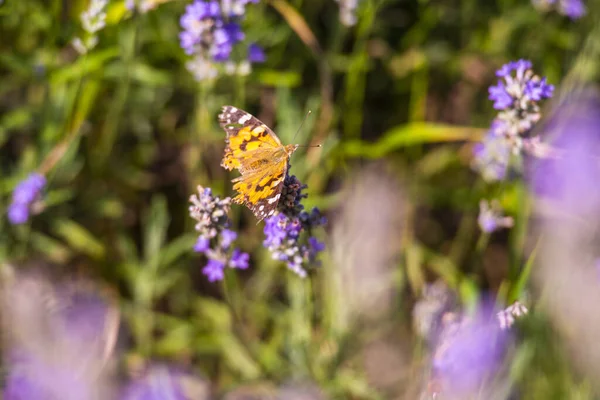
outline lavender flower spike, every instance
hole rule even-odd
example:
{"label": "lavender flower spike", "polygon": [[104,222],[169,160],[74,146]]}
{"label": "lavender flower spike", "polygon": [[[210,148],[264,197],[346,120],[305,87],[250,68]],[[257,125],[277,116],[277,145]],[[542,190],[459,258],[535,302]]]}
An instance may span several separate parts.
{"label": "lavender flower spike", "polygon": [[[245,8],[248,3],[256,3],[258,0],[231,0],[215,1],[196,0],[187,6],[185,11],[180,20],[181,31],[179,37],[181,46],[185,53],[193,57],[186,65],[197,81],[213,79],[217,77],[220,69],[218,66],[223,63],[231,63],[232,54],[235,47],[245,39],[245,35],[241,27],[240,22],[245,13]],[[260,62],[264,57],[264,53],[260,53],[260,48],[252,47],[248,48],[248,58],[253,62]]]}
{"label": "lavender flower spike", "polygon": [[528,313],[528,310],[526,306],[518,301],[515,301],[514,303],[503,310],[499,311],[496,315],[499,323],[500,328],[504,330],[510,328],[514,323],[516,319],[522,317]]}
{"label": "lavender flower spike", "polygon": [[73,39],[72,44],[75,49],[81,54],[85,54],[95,47],[98,42],[98,32],[102,30],[106,25],[106,8],[108,4],[108,0],[90,0],[88,9],[83,11],[80,16],[81,25],[86,34],[84,38],[77,37]]}
{"label": "lavender flower spike", "polygon": [[47,280],[38,277],[17,275],[16,279],[7,282],[3,285],[2,308],[4,320],[3,332],[6,337],[4,366],[5,372],[2,398],[6,400],[43,400],[47,399],[86,400],[112,397],[110,360],[114,349],[119,322],[119,315],[116,306],[108,301],[90,284],[51,285]]}
{"label": "lavender flower spike", "polygon": [[502,228],[509,228],[513,226],[514,222],[513,217],[507,217],[502,215],[502,211],[498,202],[496,201],[489,202],[483,199],[480,203],[480,212],[478,218],[478,222],[479,226],[483,232],[490,233]]}
{"label": "lavender flower spike", "polygon": [[554,87],[547,83],[546,78],[542,78],[533,73],[531,61],[520,60],[503,65],[495,74],[499,79],[496,85],[489,87],[489,98],[494,102],[493,107],[499,111],[483,141],[475,146],[474,153],[473,168],[479,171],[486,181],[494,181],[503,180],[510,165],[511,155],[519,156],[523,153],[527,153],[536,157],[547,157],[552,153],[551,149],[536,136],[531,135],[532,128],[541,118],[539,102],[552,96]]}
{"label": "lavender flower spike", "polygon": [[496,134],[492,128],[485,137],[482,142],[475,144],[473,151],[473,155],[472,168],[480,173],[484,180],[491,182],[504,180],[507,174],[510,158],[512,152],[510,142],[504,137]]}
{"label": "lavender flower spike", "polygon": [[311,235],[313,229],[326,223],[325,219],[316,207],[309,213],[305,211],[300,201],[307,196],[301,192],[306,187],[294,176],[287,175],[285,179],[281,197],[278,206],[278,212],[265,220],[265,226],[264,230],[265,238],[263,244],[271,253],[273,259],[285,262],[290,269],[303,279],[307,274],[305,265],[318,265],[317,258],[318,254],[324,250],[325,246]]}
{"label": "lavender flower spike", "polygon": [[474,315],[461,315],[454,313],[448,313],[444,318],[444,327],[439,339],[433,358],[433,374],[438,381],[443,395],[449,398],[466,399],[481,392],[483,385],[492,381],[504,359],[509,340],[508,332],[501,329],[491,308],[483,305]]}
{"label": "lavender flower spike", "polygon": [[8,208],[8,218],[11,224],[17,225],[27,223],[32,207],[35,202],[41,198],[41,192],[44,188],[46,184],[46,180],[44,176],[38,173],[34,173],[29,175],[26,179],[20,182],[14,189],[11,203]]}
{"label": "lavender flower spike", "polygon": [[198,193],[191,196],[190,216],[197,221],[195,228],[199,235],[193,250],[203,254],[209,259],[202,271],[207,277],[210,282],[218,281],[224,279],[224,271],[226,267],[241,269],[246,269],[249,265],[249,255],[231,246],[237,238],[237,233],[229,229],[231,224],[228,215],[232,199],[228,197],[223,199],[213,195],[211,189],[198,186]]}
{"label": "lavender flower spike", "polygon": [[551,97],[554,89],[552,85],[547,84],[545,79],[542,79],[533,74],[531,62],[526,60],[520,60],[506,64],[496,72],[496,76],[503,79],[498,81],[497,85],[490,87],[489,91],[490,95],[489,98],[494,101],[494,108],[500,110],[504,110],[510,107],[517,107],[526,110],[531,102],[539,101]]}

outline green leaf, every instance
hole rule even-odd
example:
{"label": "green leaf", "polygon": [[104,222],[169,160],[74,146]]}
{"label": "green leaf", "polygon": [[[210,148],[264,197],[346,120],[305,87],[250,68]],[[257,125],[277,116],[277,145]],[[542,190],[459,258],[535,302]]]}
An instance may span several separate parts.
{"label": "green leaf", "polygon": [[72,199],[76,195],[72,189],[58,189],[56,190],[51,190],[44,198],[44,204],[46,208],[60,204],[64,203]]}
{"label": "green leaf", "polygon": [[79,58],[72,64],[55,71],[50,78],[51,85],[56,85],[81,78],[83,76],[103,69],[106,62],[119,56],[121,50],[117,47],[113,47],[108,49],[90,53]]}
{"label": "green leaf", "polygon": [[126,76],[128,76],[137,83],[149,87],[160,87],[172,84],[172,80],[171,76],[168,72],[160,70],[149,65],[138,62],[131,65],[127,65],[122,63],[114,63],[108,66],[104,71],[104,77],[119,80]]}
{"label": "green leaf", "polygon": [[72,255],[72,251],[62,243],[55,239],[41,233],[36,232],[32,232],[30,239],[33,248],[42,253],[52,261],[59,264],[63,264],[67,262]]}
{"label": "green leaf", "polygon": [[160,250],[164,244],[168,226],[170,219],[168,213],[166,199],[161,195],[155,195],[152,199],[149,210],[145,213],[144,220],[145,227],[144,236],[144,260],[147,263],[158,267]]}
{"label": "green leaf", "polygon": [[33,107],[26,106],[11,111],[4,114],[0,119],[0,146],[6,141],[7,137],[7,133],[13,130],[23,128],[28,125],[31,121],[33,117]]}
{"label": "green leaf", "polygon": [[160,257],[160,266],[163,267],[168,266],[172,264],[179,258],[187,254],[190,254],[196,241],[196,235],[192,234],[188,234],[180,237],[172,241],[161,250]]}
{"label": "green leaf", "polygon": [[257,364],[248,354],[247,350],[242,346],[237,338],[230,334],[224,334],[220,336],[221,350],[228,366],[233,370],[241,374],[244,379],[257,379],[261,374],[260,368]]}
{"label": "green leaf", "polygon": [[204,320],[212,325],[214,330],[220,332],[228,331],[231,329],[232,321],[230,310],[224,303],[211,299],[202,297],[198,297],[196,303],[198,312],[202,318]]}
{"label": "green leaf", "polygon": [[188,352],[194,335],[192,324],[181,323],[174,327],[170,327],[164,336],[159,339],[155,344],[156,351],[161,355],[166,356],[170,356],[174,354],[180,354]]}
{"label": "green leaf", "polygon": [[73,248],[95,259],[100,259],[104,257],[106,251],[104,245],[99,241],[87,230],[82,226],[71,220],[60,219],[53,222],[52,229],[55,234],[62,238]]}
{"label": "green leaf", "polygon": [[300,74],[296,72],[288,71],[265,70],[261,70],[256,73],[258,81],[264,85],[273,86],[291,87],[295,87],[299,86],[302,80]]}
{"label": "green leaf", "polygon": [[86,80],[81,86],[79,95],[77,99],[76,108],[72,119],[73,121],[70,129],[76,131],[80,128],[82,123],[86,120],[93,106],[98,104],[96,100],[100,87],[100,80]]}
{"label": "green leaf", "polygon": [[405,252],[405,260],[406,272],[409,283],[414,293],[419,293],[425,282],[425,278],[423,270],[424,256],[422,247],[413,241],[407,244]]}
{"label": "green leaf", "polygon": [[515,301],[519,300],[524,292],[526,286],[528,282],[534,265],[536,260],[537,255],[541,241],[541,237],[537,242],[527,261],[516,282],[514,286],[510,291],[508,300],[508,304],[511,304]]}
{"label": "green leaf", "polygon": [[484,130],[475,128],[455,126],[440,124],[416,122],[391,129],[384,134],[381,139],[374,143],[370,143],[362,140],[352,140],[342,145],[342,153],[346,156],[353,157],[380,158],[394,151],[404,147],[421,144],[462,141],[477,141],[482,137]]}

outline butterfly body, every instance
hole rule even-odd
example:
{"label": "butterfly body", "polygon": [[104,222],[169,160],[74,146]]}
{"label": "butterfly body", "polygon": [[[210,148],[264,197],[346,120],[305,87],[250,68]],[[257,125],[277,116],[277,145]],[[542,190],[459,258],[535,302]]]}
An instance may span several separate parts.
{"label": "butterfly body", "polygon": [[227,135],[225,152],[221,165],[228,170],[237,169],[242,175],[233,180],[233,188],[239,193],[232,199],[237,203],[246,205],[255,215],[259,221],[273,214],[276,210],[289,164],[289,158],[297,149],[298,145],[283,145],[275,133],[258,119],[245,111],[232,106],[224,106],[218,120]]}

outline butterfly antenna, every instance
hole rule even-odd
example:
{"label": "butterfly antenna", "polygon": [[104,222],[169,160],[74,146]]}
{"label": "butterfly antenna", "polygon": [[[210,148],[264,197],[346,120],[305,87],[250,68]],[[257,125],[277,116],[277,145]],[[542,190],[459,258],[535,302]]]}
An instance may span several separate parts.
{"label": "butterfly antenna", "polygon": [[292,140],[292,142],[293,142],[295,138],[300,131],[303,125],[307,118],[311,113],[311,110],[308,110],[308,111],[304,117],[299,127]]}

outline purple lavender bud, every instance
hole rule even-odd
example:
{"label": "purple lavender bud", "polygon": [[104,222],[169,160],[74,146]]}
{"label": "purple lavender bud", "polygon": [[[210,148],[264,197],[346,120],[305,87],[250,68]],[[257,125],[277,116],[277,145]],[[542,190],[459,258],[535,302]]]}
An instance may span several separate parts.
{"label": "purple lavender bud", "polygon": [[210,247],[210,239],[200,236],[197,241],[193,248],[195,252],[205,253]]}
{"label": "purple lavender bud", "polygon": [[286,236],[286,231],[282,227],[281,221],[285,220],[285,215],[281,214],[277,214],[265,219],[265,225],[264,229],[265,239],[263,245],[268,248],[273,247],[277,247],[281,245]]}
{"label": "purple lavender bud", "polygon": [[308,240],[310,245],[311,251],[317,253],[325,250],[325,244],[321,242],[319,242],[317,238],[313,237],[310,237]]}
{"label": "purple lavender bud", "polygon": [[184,50],[186,54],[191,55],[195,52],[195,47],[198,41],[197,37],[196,37],[192,34],[190,32],[184,31],[179,34],[180,44],[181,46]]}
{"label": "purple lavender bud", "polygon": [[513,99],[508,93],[505,88],[504,84],[499,81],[497,85],[489,87],[489,99],[495,102],[494,103],[493,107],[498,110],[502,110],[510,107],[513,103]]}
{"label": "purple lavender bud", "polygon": [[554,86],[547,84],[546,77],[538,81],[532,80],[526,83],[525,93],[533,100],[538,101],[552,97],[554,90]]}
{"label": "purple lavender bud", "polygon": [[237,233],[228,229],[224,229],[221,233],[221,241],[220,243],[223,248],[224,249],[228,249],[231,244],[231,243],[237,239]]}
{"label": "purple lavender bud", "polygon": [[235,45],[242,41],[246,37],[239,23],[245,13],[245,7],[248,3],[257,1],[239,0],[206,1],[195,0],[192,4],[188,5],[185,12],[180,19],[180,24],[182,31],[179,36],[181,46],[185,53],[193,57],[193,61],[186,63],[186,67],[194,76],[198,80],[214,79],[218,74],[219,70],[215,63],[231,62],[231,56]]}
{"label": "purple lavender bud", "polygon": [[208,280],[212,282],[224,279],[224,272],[225,264],[221,261],[214,259],[209,259],[208,263],[202,270],[203,274],[207,276]]}
{"label": "purple lavender bud", "polygon": [[546,78],[541,78],[533,73],[531,61],[520,60],[503,65],[496,73],[500,79],[496,85],[489,88],[489,98],[494,102],[493,107],[500,110],[491,127],[481,144],[474,146],[474,158],[472,166],[479,171],[486,181],[504,180],[513,154],[517,158],[525,153],[537,156],[544,156],[549,154],[548,147],[539,138],[531,135],[532,127],[542,118],[538,102],[550,98],[553,94],[554,86],[547,83]]}
{"label": "purple lavender bud", "polygon": [[211,54],[214,60],[218,62],[223,62],[228,60],[235,44],[244,39],[244,34],[238,24],[233,22],[225,24],[220,28],[217,28],[214,32],[214,46],[212,47]]}
{"label": "purple lavender bud", "polygon": [[249,254],[241,251],[238,249],[234,249],[230,260],[229,265],[232,268],[243,269],[247,269],[249,265]]}
{"label": "purple lavender bud", "polygon": [[572,19],[578,19],[582,17],[587,13],[586,8],[582,0],[561,0],[558,11]]}
{"label": "purple lavender bud", "polygon": [[245,13],[245,8],[247,4],[252,3],[256,4],[260,1],[256,0],[222,0],[223,13],[231,17],[242,17]]}
{"label": "purple lavender bud", "polygon": [[15,225],[22,224],[26,223],[29,217],[29,210],[27,206],[23,204],[17,203],[9,204],[7,216],[11,224]]}
{"label": "purple lavender bud", "polygon": [[506,78],[510,76],[513,71],[515,71],[517,76],[521,79],[524,75],[525,71],[532,68],[532,63],[527,60],[520,59],[520,60],[514,62],[510,62],[502,66],[496,73],[496,77]]}
{"label": "purple lavender bud", "polygon": [[519,61],[507,63],[497,71],[496,75],[504,80],[498,81],[498,85],[489,87],[489,96],[490,100],[494,101],[494,108],[500,110],[505,110],[513,106],[527,111],[530,102],[534,102],[551,97],[553,90],[553,86],[546,83],[546,79],[541,79],[532,73],[532,62],[525,60],[517,60]]}
{"label": "purple lavender bud", "polygon": [[38,197],[39,193],[44,187],[46,183],[46,179],[40,174],[35,173],[29,175],[26,179],[20,182],[15,188],[13,192],[13,203],[31,203]]}
{"label": "purple lavender bud", "polygon": [[44,188],[46,184],[46,180],[44,176],[38,173],[34,173],[29,175],[26,179],[18,183],[13,192],[11,205],[9,205],[8,214],[9,221],[13,224],[24,224],[28,219],[32,204],[41,197],[41,192]]}
{"label": "purple lavender bud", "polygon": [[482,142],[476,144],[473,149],[474,156],[472,164],[472,167],[479,172],[486,181],[497,181],[504,180],[506,176],[510,159],[511,151],[509,142],[502,136],[495,133],[492,128],[486,135]]}
{"label": "purple lavender bud", "polygon": [[301,200],[307,196],[301,192],[306,188],[295,176],[286,175],[278,208],[278,213],[266,219],[264,231],[265,237],[263,244],[271,253],[273,259],[286,262],[288,268],[304,278],[307,274],[304,265],[318,266],[316,259],[317,254],[324,249],[324,245],[309,235],[313,229],[326,223],[325,219],[316,207],[309,213],[304,210]]}
{"label": "purple lavender bud", "polygon": [[258,45],[254,43],[251,43],[248,47],[248,60],[252,63],[261,63],[265,62],[266,58],[266,56],[264,50]]}
{"label": "purple lavender bud", "polygon": [[231,222],[228,215],[231,204],[231,198],[222,199],[213,195],[211,189],[199,186],[197,195],[191,195],[190,216],[197,221],[195,228],[200,235],[194,247],[194,251],[204,253],[209,261],[202,271],[211,282],[223,279],[224,275],[224,268],[228,265],[232,268],[248,268],[249,257],[237,249],[232,252],[231,245],[237,238],[238,234],[230,229]]}
{"label": "purple lavender bud", "polygon": [[494,200],[490,203],[483,199],[480,203],[480,212],[478,218],[478,223],[482,232],[491,233],[502,228],[508,228],[512,227],[514,223],[513,219],[502,215],[502,211],[499,204]]}

